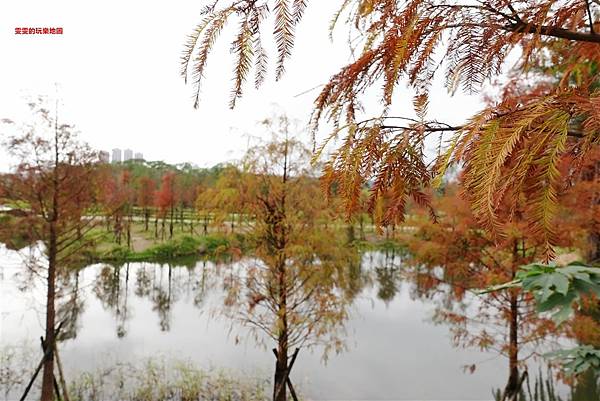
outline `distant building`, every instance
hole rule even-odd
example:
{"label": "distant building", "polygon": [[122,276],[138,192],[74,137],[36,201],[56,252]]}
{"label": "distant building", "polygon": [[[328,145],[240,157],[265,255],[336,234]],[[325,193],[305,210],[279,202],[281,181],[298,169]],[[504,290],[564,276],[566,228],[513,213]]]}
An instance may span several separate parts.
{"label": "distant building", "polygon": [[133,151],[130,149],[126,149],[124,150],[124,154],[123,161],[125,162],[133,159]]}
{"label": "distant building", "polygon": [[144,160],[143,154],[139,152],[136,152],[134,158],[136,160]]}
{"label": "distant building", "polygon": [[108,152],[106,151],[100,151],[99,154],[99,158],[101,163],[109,163],[110,161],[110,156]]}
{"label": "distant building", "polygon": [[112,150],[112,163],[119,163],[122,161],[121,150],[121,149],[116,148]]}

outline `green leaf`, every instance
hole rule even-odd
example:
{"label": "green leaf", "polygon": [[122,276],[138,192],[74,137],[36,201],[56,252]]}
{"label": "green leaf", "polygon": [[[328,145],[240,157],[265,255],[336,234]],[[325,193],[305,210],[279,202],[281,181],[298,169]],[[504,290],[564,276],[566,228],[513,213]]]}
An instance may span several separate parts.
{"label": "green leaf", "polygon": [[566,276],[561,273],[556,273],[552,275],[553,279],[553,283],[554,287],[558,293],[560,293],[564,295],[566,295],[569,289],[569,280]]}
{"label": "green leaf", "polygon": [[600,373],[600,349],[597,349],[589,345],[585,345],[566,350],[560,350],[542,355],[546,358],[555,360],[561,363],[566,374],[570,376],[576,376],[584,373],[590,369],[594,369],[595,371]]}
{"label": "green leaf", "polygon": [[534,276],[529,276],[523,280],[523,288],[533,292],[539,298],[539,302],[545,302],[555,291],[564,295],[568,292],[569,286],[569,281],[567,277],[562,274],[554,272],[549,274],[537,274]]}
{"label": "green leaf", "polygon": [[570,305],[573,300],[574,300],[576,296],[574,293],[569,293],[566,297],[558,293],[553,293],[546,302],[538,303],[537,308],[538,312],[545,312],[554,309],[563,305]]}
{"label": "green leaf", "polygon": [[487,288],[483,293],[503,290],[520,286],[523,290],[532,294],[536,300],[538,312],[553,312],[552,317],[558,324],[570,318],[573,313],[574,305],[578,303],[581,297],[590,294],[595,294],[600,297],[600,268],[587,266],[576,263],[561,267],[550,264],[533,263],[522,267],[515,276],[515,280],[508,283],[502,284]]}
{"label": "green leaf", "polygon": [[552,320],[554,320],[556,324],[560,324],[564,322],[569,319],[572,315],[573,314],[573,310],[570,304],[565,304],[567,305],[562,305],[558,311],[551,316]]}
{"label": "green leaf", "polygon": [[578,280],[573,283],[573,287],[578,293],[587,295],[591,294],[595,294],[596,296],[600,297],[600,285],[599,285],[595,283],[590,283],[586,281]]}

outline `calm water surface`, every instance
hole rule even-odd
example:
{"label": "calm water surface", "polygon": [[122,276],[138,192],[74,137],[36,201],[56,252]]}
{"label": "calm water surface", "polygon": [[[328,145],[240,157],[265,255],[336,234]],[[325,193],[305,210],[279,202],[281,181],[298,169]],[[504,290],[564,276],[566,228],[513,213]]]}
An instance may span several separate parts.
{"label": "calm water surface", "polygon": [[[256,345],[243,328],[233,327],[227,319],[213,316],[223,297],[221,268],[213,263],[200,261],[183,266],[173,266],[150,263],[133,263],[119,267],[102,264],[88,266],[70,278],[64,299],[71,299],[77,310],[76,322],[69,332],[72,338],[61,344],[61,357],[68,376],[82,370],[90,370],[116,362],[131,362],[153,356],[189,359],[199,366],[232,368],[242,373],[261,374],[266,378],[272,375],[274,360],[271,352]],[[432,324],[435,302],[411,296],[415,291],[411,284],[402,280],[400,257],[376,252],[363,255],[360,270],[364,285],[354,303],[347,336],[348,351],[339,355],[331,355],[327,364],[323,364],[321,351],[301,351],[292,374],[295,385],[310,399],[331,400],[490,400],[492,387],[504,386],[508,369],[506,360],[494,354],[452,347],[448,326]],[[0,341],[2,345],[29,344],[34,348],[43,332],[44,288],[40,278],[33,278],[36,285],[21,289],[32,280],[25,275],[21,255],[0,246]],[[462,366],[478,363],[474,374],[465,373]]]}

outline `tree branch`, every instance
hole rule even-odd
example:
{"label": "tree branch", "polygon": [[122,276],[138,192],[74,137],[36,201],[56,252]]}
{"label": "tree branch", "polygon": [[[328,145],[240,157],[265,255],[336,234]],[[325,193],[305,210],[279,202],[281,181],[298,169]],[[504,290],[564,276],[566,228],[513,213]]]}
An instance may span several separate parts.
{"label": "tree branch", "polygon": [[585,1],[589,22],[590,32],[592,35],[596,35],[596,33],[593,24],[594,24],[592,14],[590,5],[589,0],[587,0]]}
{"label": "tree branch", "polygon": [[553,26],[532,24],[521,20],[520,22],[510,23],[505,25],[497,24],[464,22],[460,23],[443,25],[426,31],[428,35],[442,30],[449,29],[469,27],[478,28],[488,28],[493,27],[505,31],[526,34],[537,34],[572,41],[579,42],[596,43],[600,44],[600,35],[592,33],[588,33],[573,31]]}
{"label": "tree branch", "polygon": [[543,25],[539,25],[523,22],[502,26],[502,29],[507,31],[526,34],[529,33],[538,34],[572,41],[594,43],[600,44],[600,35],[596,35],[595,33],[587,33],[572,31],[552,26]]}
{"label": "tree branch", "polygon": [[[463,128],[462,126],[435,127],[430,127],[424,126],[422,131],[429,132],[438,132],[453,131],[457,131]],[[380,128],[383,129],[399,129],[415,131],[419,128],[417,127],[402,126],[392,125],[381,125]]]}

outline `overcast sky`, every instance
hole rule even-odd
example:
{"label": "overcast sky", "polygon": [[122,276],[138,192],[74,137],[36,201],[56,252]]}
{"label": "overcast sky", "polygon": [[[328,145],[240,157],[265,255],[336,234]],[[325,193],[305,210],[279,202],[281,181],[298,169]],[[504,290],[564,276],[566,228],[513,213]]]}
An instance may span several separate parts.
{"label": "overcast sky", "polygon": [[[340,27],[333,43],[328,40],[328,25],[338,1],[312,0],[297,33],[297,44],[283,80],[274,83],[272,68],[267,83],[257,93],[249,82],[246,94],[233,112],[228,109],[233,63],[229,51],[232,30],[225,31],[209,61],[200,110],[193,109],[193,87],[185,85],[179,74],[181,53],[187,36],[200,19],[199,12],[206,0],[156,2],[132,0],[125,1],[107,0],[100,2],[65,1],[22,1],[1,1],[0,6],[0,47],[2,54],[0,81],[0,118],[15,116],[15,107],[23,102],[22,95],[50,94],[54,97],[57,82],[65,119],[79,127],[83,138],[96,148],[110,151],[113,147],[128,148],[144,153],[146,159],[177,163],[187,161],[206,167],[239,157],[247,146],[246,134],[258,135],[257,121],[272,114],[275,105],[293,117],[307,122],[317,90],[296,96],[327,81],[329,77],[350,60],[346,42],[347,31]],[[457,124],[482,107],[478,96],[457,95],[451,99],[440,85],[435,85],[430,107],[430,117]],[[15,35],[14,27],[63,27],[64,35]],[[399,89],[394,105],[395,115],[410,115],[411,94]],[[6,170],[8,163],[4,153],[0,153],[0,169]],[[369,107],[376,108],[375,97]]]}

